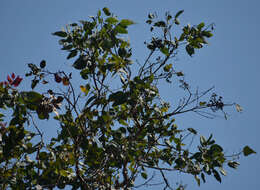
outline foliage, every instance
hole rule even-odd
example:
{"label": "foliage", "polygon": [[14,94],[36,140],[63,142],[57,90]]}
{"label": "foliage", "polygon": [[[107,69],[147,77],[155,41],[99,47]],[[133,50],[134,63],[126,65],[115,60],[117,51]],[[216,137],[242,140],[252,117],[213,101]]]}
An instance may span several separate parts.
{"label": "foliage", "polygon": [[[68,52],[67,60],[74,58],[73,66],[79,73],[82,80],[78,82],[79,86],[72,86],[72,73],[67,73],[63,71],[52,72],[47,69],[45,59],[38,65],[30,63],[26,77],[32,77],[31,90],[21,91],[17,90],[22,78],[13,74],[7,78],[7,82],[0,83],[0,107],[2,111],[0,115],[0,189],[45,189],[62,188],[69,186],[73,189],[126,189],[147,185],[153,177],[148,170],[155,170],[161,175],[166,189],[172,189],[164,171],[176,171],[193,175],[199,186],[201,181],[206,182],[206,175],[213,176],[221,183],[220,173],[226,176],[225,165],[235,169],[239,164],[236,160],[241,153],[247,156],[255,152],[247,145],[239,154],[228,157],[224,154],[223,149],[211,136],[207,138],[201,135],[197,149],[189,147],[195,137],[198,133],[194,128],[182,129],[176,126],[175,119],[178,114],[193,112],[208,117],[214,116],[214,112],[219,111],[225,114],[224,107],[232,104],[225,104],[220,97],[213,93],[208,101],[205,97],[212,89],[200,93],[192,91],[189,85],[184,79],[184,75],[181,71],[177,71],[171,61],[182,46],[190,57],[207,44],[206,40],[212,36],[213,25],[206,26],[202,23],[193,26],[187,25],[182,28],[182,33],[178,36],[172,34],[172,29],[180,25],[178,18],[184,11],[179,11],[174,17],[166,12],[165,19],[161,20],[154,14],[149,14],[146,22],[149,26],[153,36],[150,41],[145,42],[148,53],[146,60],[138,68],[131,58],[132,54],[131,47],[125,36],[128,32],[128,27],[134,24],[132,20],[124,19],[120,20],[110,12],[108,8],[103,8],[103,14],[100,10],[95,18],[90,16],[90,20],[68,25],[65,30],[52,33],[60,38],[59,42],[64,50]],[[158,88],[158,81],[171,83],[173,80],[180,83],[180,86],[188,96],[182,99],[178,105],[171,107],[169,103],[162,100]],[[52,115],[60,127],[57,136],[53,136],[49,142],[44,141],[44,132],[49,127],[41,128],[36,124],[35,119],[48,120]],[[43,92],[34,90],[39,85],[44,85],[49,89]],[[136,185],[135,180],[141,176],[145,182],[140,185]],[[60,88],[56,89],[50,86],[54,83],[60,84]],[[240,112],[242,109],[238,104],[234,104]],[[191,142],[186,141],[192,135]]]}

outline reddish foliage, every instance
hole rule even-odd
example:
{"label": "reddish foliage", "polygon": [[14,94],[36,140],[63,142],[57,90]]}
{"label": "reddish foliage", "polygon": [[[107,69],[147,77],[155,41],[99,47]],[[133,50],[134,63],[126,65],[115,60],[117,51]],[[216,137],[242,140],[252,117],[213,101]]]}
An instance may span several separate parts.
{"label": "reddish foliage", "polygon": [[19,85],[23,79],[18,75],[17,77],[13,72],[10,77],[10,75],[7,76],[7,81],[0,82],[0,85],[4,85],[6,86],[10,85],[15,87],[19,86]]}
{"label": "reddish foliage", "polygon": [[15,80],[13,81],[11,85],[14,85],[12,86],[16,87],[20,84],[23,79],[21,77],[17,76]]}

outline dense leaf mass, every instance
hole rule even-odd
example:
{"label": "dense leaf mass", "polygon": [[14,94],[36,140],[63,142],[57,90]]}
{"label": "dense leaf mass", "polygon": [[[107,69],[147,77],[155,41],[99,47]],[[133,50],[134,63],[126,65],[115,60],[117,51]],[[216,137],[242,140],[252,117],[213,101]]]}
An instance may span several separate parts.
{"label": "dense leaf mass", "polygon": [[[213,93],[209,98],[212,88],[203,92],[194,92],[190,86],[185,80],[183,71],[177,71],[173,60],[177,55],[179,50],[185,50],[189,56],[193,56],[196,52],[207,44],[207,39],[212,36],[212,25],[205,26],[203,22],[193,26],[187,25],[182,27],[180,36],[173,35],[173,28],[177,28],[180,24],[179,17],[184,11],[180,11],[173,17],[167,12],[164,19],[160,20],[156,14],[149,14],[146,22],[149,26],[152,36],[150,40],[145,42],[148,54],[144,62],[137,64],[132,58],[131,46],[126,36],[128,27],[135,23],[128,19],[120,19],[110,12],[109,8],[103,8],[103,12],[98,10],[97,16],[92,17],[88,20],[70,24],[64,30],[53,33],[58,39],[63,51],[68,52],[67,59],[72,61],[72,67],[76,69],[82,80],[77,82],[78,86],[74,86],[72,74],[61,71],[52,72],[46,68],[48,64],[44,59],[38,64],[28,63],[29,70],[26,77],[32,77],[31,89],[27,91],[19,91],[18,86],[23,79],[18,76],[13,75],[7,77],[7,81],[0,84],[0,189],[49,189],[69,187],[73,189],[129,189],[149,184],[153,177],[151,170],[158,172],[161,177],[165,189],[171,186],[164,171],[188,173],[193,176],[199,185],[201,180],[206,183],[206,176],[212,176],[221,183],[221,175],[226,175],[224,167],[236,168],[239,164],[236,160],[241,153],[247,156],[256,152],[247,146],[240,153],[230,156],[226,156],[222,147],[214,140],[212,134],[208,137],[200,136],[200,143],[196,146],[192,146],[194,137],[199,135],[198,131],[192,128],[178,127],[174,119],[179,115],[191,112],[206,117],[214,117],[214,113],[218,111],[226,115],[224,108],[233,104],[224,104],[223,98]],[[158,89],[159,81],[169,83],[178,83],[183,90],[184,96],[177,105],[171,105],[163,100]],[[58,133],[47,143],[44,135],[50,126],[39,127],[35,120],[51,120],[53,117],[58,125]],[[38,85],[45,85],[46,91],[36,90]],[[144,184],[136,184],[136,179],[140,177],[144,180]],[[176,189],[183,189],[182,185]]]}

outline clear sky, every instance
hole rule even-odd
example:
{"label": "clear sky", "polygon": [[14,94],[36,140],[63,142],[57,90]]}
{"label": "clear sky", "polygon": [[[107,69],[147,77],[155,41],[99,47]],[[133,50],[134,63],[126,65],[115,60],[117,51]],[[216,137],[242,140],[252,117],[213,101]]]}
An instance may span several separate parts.
{"label": "clear sky", "polygon": [[[232,189],[241,190],[247,189],[256,190],[260,187],[259,173],[260,169],[260,161],[259,157],[260,149],[258,137],[260,133],[259,125],[260,121],[259,112],[259,73],[260,67],[258,61],[260,40],[258,33],[260,29],[259,22],[260,14],[259,10],[260,2],[256,0],[238,0],[234,1],[220,0],[153,0],[147,1],[133,0],[129,1],[117,0],[99,0],[95,1],[85,0],[47,0],[43,1],[29,0],[1,0],[0,5],[0,54],[1,58],[0,81],[5,80],[7,74],[14,72],[18,74],[23,75],[29,62],[38,63],[45,58],[52,69],[60,69],[64,67],[69,68],[69,63],[65,58],[65,54],[61,50],[56,38],[50,34],[58,30],[67,24],[76,21],[86,19],[91,15],[95,15],[98,10],[106,6],[120,18],[129,18],[138,23],[130,28],[129,37],[134,49],[136,59],[144,59],[143,42],[148,39],[148,29],[144,23],[149,12],[156,12],[163,16],[166,10],[173,14],[184,8],[184,13],[180,18],[182,24],[197,24],[203,21],[209,24],[215,22],[216,29],[208,47],[202,49],[192,58],[180,55],[177,65],[186,73],[186,78],[195,87],[199,86],[199,89],[206,89],[214,85],[216,92],[223,96],[226,101],[239,103],[244,109],[242,115],[230,109],[230,117],[226,120],[222,118],[211,120],[192,115],[176,118],[180,127],[193,127],[206,136],[213,132],[219,144],[226,148],[226,152],[231,154],[240,150],[245,145],[252,147],[258,154],[245,158],[240,159],[241,166],[236,171],[228,169],[228,174],[220,184],[212,177],[207,177],[207,183],[198,188],[193,177],[184,177],[180,174],[172,176],[170,180],[172,184],[181,180],[188,185],[187,189],[215,190],[220,189],[228,190]],[[169,87],[162,86],[162,94],[170,100],[174,100],[174,93]],[[46,126],[46,131],[52,131]]]}

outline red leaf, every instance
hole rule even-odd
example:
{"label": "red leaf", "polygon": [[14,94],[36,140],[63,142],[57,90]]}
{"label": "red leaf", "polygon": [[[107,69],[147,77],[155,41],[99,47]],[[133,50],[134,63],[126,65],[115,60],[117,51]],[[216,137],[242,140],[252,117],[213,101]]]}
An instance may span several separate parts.
{"label": "red leaf", "polygon": [[13,81],[9,75],[7,77],[8,82],[11,84]]}
{"label": "red leaf", "polygon": [[12,86],[16,87],[20,84],[23,79],[21,77],[17,76],[17,78],[13,81],[11,85],[14,85]]}
{"label": "red leaf", "polygon": [[13,80],[14,78],[15,80],[15,74],[13,72],[11,76]]}

